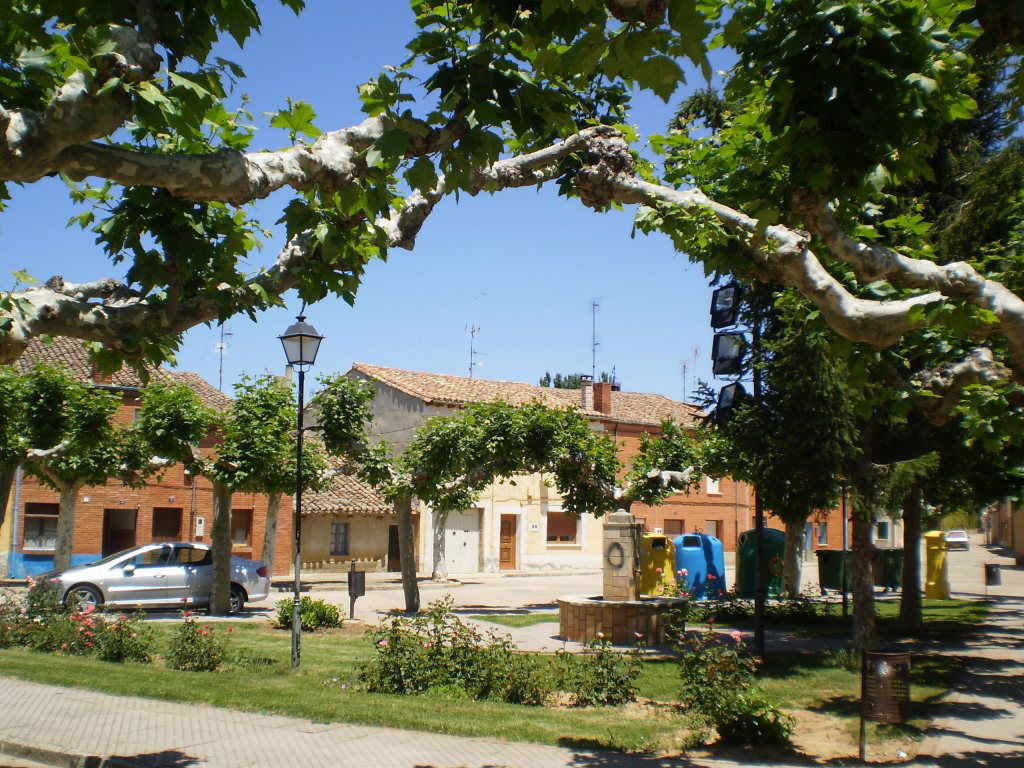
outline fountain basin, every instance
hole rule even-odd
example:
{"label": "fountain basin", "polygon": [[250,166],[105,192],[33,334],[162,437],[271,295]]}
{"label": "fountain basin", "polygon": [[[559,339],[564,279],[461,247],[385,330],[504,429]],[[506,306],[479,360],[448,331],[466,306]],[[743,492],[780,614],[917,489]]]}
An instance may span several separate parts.
{"label": "fountain basin", "polygon": [[[637,600],[612,600],[601,597],[579,595],[558,597],[560,636],[563,640],[584,643],[594,640],[599,633],[616,644],[635,644],[639,638],[647,645],[664,644],[668,615],[673,611],[682,609],[687,602],[685,598],[653,597],[642,597]],[[677,618],[677,623],[681,625],[681,619]]]}

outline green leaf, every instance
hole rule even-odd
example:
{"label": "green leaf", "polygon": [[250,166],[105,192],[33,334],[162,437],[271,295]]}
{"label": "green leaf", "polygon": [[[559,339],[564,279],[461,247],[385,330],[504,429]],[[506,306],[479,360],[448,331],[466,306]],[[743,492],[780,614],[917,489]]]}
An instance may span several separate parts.
{"label": "green leaf", "polygon": [[433,163],[426,157],[420,157],[416,161],[405,174],[405,178],[411,187],[420,191],[421,193],[426,194],[433,190],[437,183],[438,177]]}
{"label": "green leaf", "polygon": [[636,67],[634,74],[637,84],[642,88],[650,90],[660,97],[663,101],[668,102],[678,85],[683,79],[683,73],[676,61],[666,55],[657,55],[648,58]]}
{"label": "green leaf", "polygon": [[287,110],[280,110],[274,114],[270,121],[272,127],[283,129],[288,131],[294,142],[296,136],[302,135],[314,139],[321,135],[320,129],[315,126],[313,121],[317,116],[311,105],[303,101],[292,102],[289,100]]}

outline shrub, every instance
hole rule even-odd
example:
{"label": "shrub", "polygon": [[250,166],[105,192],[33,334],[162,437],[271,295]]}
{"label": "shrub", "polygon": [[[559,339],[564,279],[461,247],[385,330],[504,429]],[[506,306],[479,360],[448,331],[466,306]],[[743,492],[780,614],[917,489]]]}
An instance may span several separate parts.
{"label": "shrub", "polygon": [[[338,607],[319,599],[314,599],[308,596],[303,596],[300,601],[300,618],[302,629],[306,631],[314,631],[321,628],[331,628],[340,626],[341,619]],[[277,614],[274,624],[280,628],[289,628],[292,622],[293,598],[289,598],[279,601],[276,605]]]}
{"label": "shrub", "polygon": [[209,625],[198,625],[191,611],[182,612],[183,620],[172,636],[165,658],[168,668],[185,671],[217,671],[224,657],[224,645]]}
{"label": "shrub", "polygon": [[26,594],[24,607],[27,615],[32,618],[39,617],[44,619],[54,616],[63,616],[71,612],[71,608],[64,606],[62,602],[63,595],[56,581],[51,579],[46,579],[39,581],[29,578],[29,588]]}
{"label": "shrub", "polygon": [[680,652],[679,665],[681,682],[680,699],[691,711],[701,725],[714,727],[723,742],[752,745],[780,745],[788,743],[793,731],[793,720],[774,704],[751,692],[757,662],[747,651],[739,632],[732,633],[733,645],[720,642],[710,627],[705,633],[690,638],[681,634],[675,648]]}
{"label": "shrub", "polygon": [[451,699],[464,695],[472,699],[489,699],[533,705],[542,704],[551,689],[544,670],[536,660],[518,653],[511,642],[492,633],[484,634],[465,624],[453,613],[451,597],[429,604],[426,613],[411,617],[397,615],[384,619],[378,629],[370,633],[376,654],[373,659],[360,669],[360,682],[367,691],[394,694],[425,694]]}
{"label": "shrub", "polygon": [[586,644],[585,654],[575,654],[562,650],[557,655],[563,690],[571,696],[573,706],[616,706],[635,700],[637,691],[636,681],[641,670],[639,655],[641,644],[626,654],[616,651],[610,642],[599,634],[598,638]]}
{"label": "shrub", "polygon": [[102,622],[95,637],[95,647],[98,658],[104,661],[119,663],[126,662],[148,663],[151,661],[152,629],[143,624],[140,617],[131,617],[121,614],[113,622]]}
{"label": "shrub", "polygon": [[784,746],[790,743],[794,727],[793,718],[784,712],[775,704],[755,694],[741,693],[732,697],[720,713],[718,719],[714,724],[722,743],[761,746]]}

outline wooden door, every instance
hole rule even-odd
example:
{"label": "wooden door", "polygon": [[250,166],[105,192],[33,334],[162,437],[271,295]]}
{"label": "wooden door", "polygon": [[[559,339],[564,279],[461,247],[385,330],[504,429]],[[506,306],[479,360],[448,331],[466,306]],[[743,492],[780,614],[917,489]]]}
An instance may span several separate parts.
{"label": "wooden door", "polygon": [[388,572],[401,572],[401,552],[399,543],[398,526],[392,524],[389,528],[388,557],[387,566]]}
{"label": "wooden door", "polygon": [[501,515],[500,532],[499,566],[501,570],[512,570],[516,568],[516,552],[517,538],[518,516],[514,515]]}

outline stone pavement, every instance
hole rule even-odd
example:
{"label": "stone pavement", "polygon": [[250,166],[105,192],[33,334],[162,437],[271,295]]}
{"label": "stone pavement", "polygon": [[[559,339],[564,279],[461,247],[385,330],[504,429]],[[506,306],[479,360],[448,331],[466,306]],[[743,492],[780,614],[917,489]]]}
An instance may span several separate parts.
{"label": "stone pavement", "polygon": [[214,768],[333,768],[341,765],[368,768],[739,768],[737,763],[725,761],[695,761],[609,753],[569,746],[555,747],[346,724],[319,724],[287,717],[236,712],[217,708],[118,696],[33,683],[0,677],[0,766],[4,766],[3,752],[65,768],[179,768],[207,766]]}

